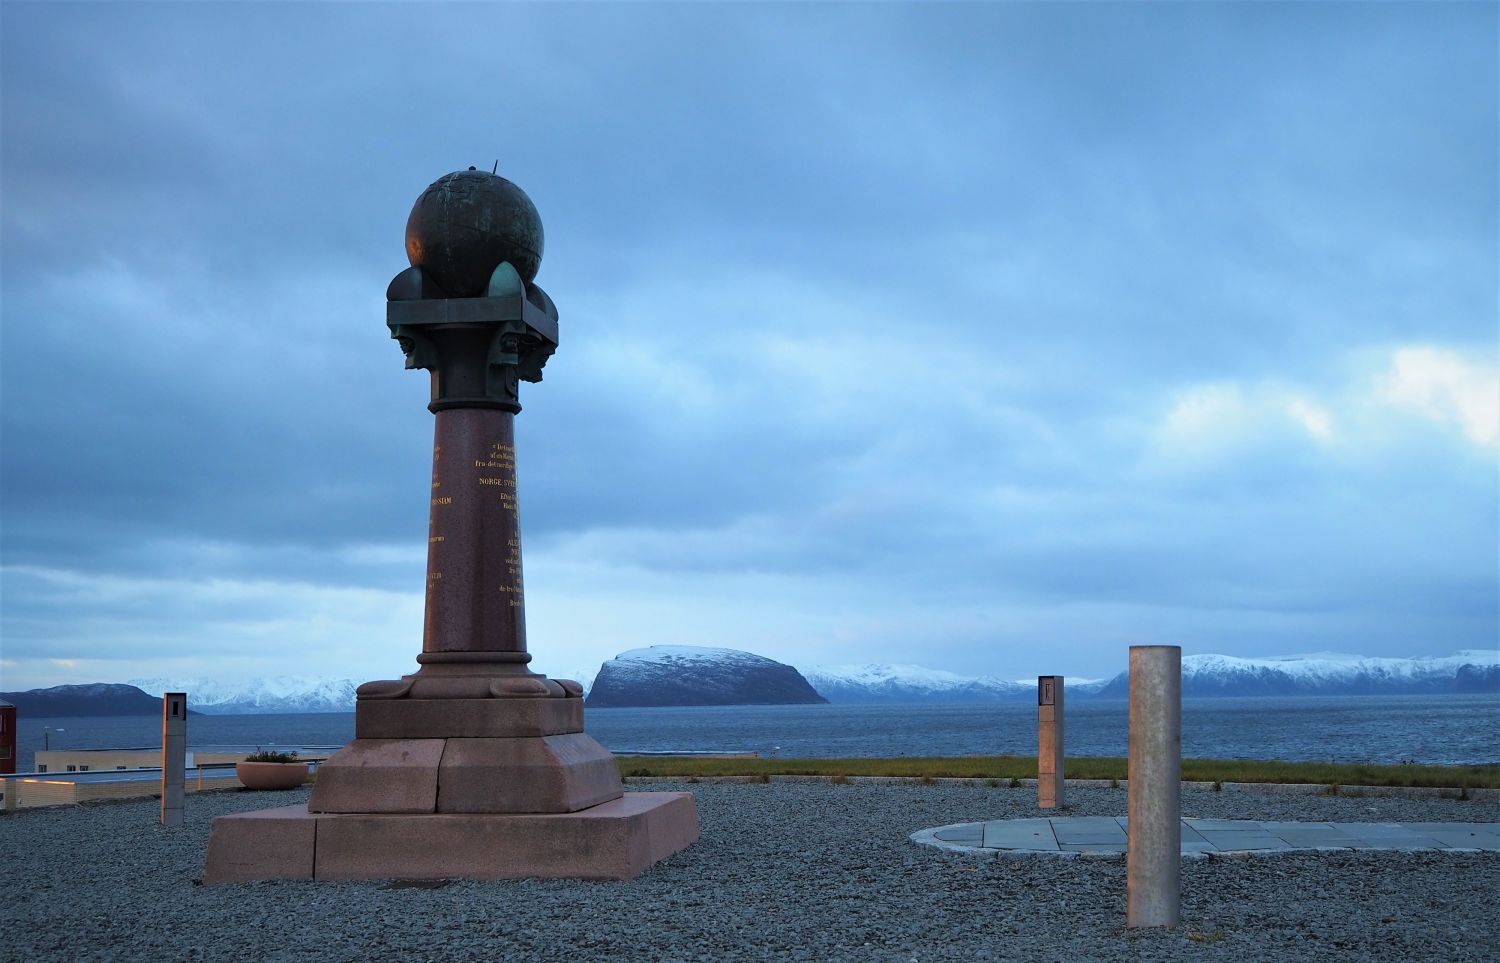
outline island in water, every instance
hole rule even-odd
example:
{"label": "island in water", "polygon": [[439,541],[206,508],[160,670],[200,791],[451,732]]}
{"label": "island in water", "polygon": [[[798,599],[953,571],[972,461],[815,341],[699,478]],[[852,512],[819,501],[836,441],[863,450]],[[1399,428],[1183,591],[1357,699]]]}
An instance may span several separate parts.
{"label": "island in water", "polygon": [[827,702],[794,667],[742,650],[706,647],[658,645],[626,651],[602,665],[586,697],[588,707],[615,707],[812,704]]}

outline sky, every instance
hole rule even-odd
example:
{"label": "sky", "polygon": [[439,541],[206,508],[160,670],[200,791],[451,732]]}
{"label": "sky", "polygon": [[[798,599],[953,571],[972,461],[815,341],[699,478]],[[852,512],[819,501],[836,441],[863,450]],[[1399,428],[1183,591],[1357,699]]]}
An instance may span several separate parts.
{"label": "sky", "polygon": [[383,321],[386,283],[407,265],[402,236],[412,201],[443,173],[496,163],[540,209],[547,240],[538,280],[559,306],[562,343],[539,384],[524,384],[516,431],[529,645],[539,672],[586,675],[617,652],[652,644],[738,647],[796,665],[910,663],[967,674],[1105,676],[1123,669],[1130,644],[1180,644],[1185,654],[1425,656],[1496,646],[1500,631],[1500,298],[1497,6],[1474,4],[41,4],[5,2],[0,19],[0,690],[147,677],[397,677],[420,651],[432,421],[425,373],[407,371]]}

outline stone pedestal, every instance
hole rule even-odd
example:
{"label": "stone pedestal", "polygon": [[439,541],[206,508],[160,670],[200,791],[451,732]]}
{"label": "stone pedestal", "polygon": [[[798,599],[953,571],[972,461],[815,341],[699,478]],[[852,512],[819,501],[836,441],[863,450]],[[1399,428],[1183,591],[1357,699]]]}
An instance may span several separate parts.
{"label": "stone pedestal", "polygon": [[563,695],[477,699],[410,699],[411,676],[403,680],[362,685],[356,708],[356,739],[320,766],[309,804],[216,818],[203,882],[210,885],[264,879],[510,878],[529,877],[628,879],[699,838],[695,805],[689,793],[625,793],[613,756],[583,731],[582,701],[576,683],[555,680]]}
{"label": "stone pedestal", "polygon": [[[613,756],[583,731],[581,710],[571,713],[576,721],[558,720],[551,725],[532,725],[529,733],[521,723],[536,715],[536,704],[553,702],[581,707],[579,697],[563,700],[493,700],[489,714],[497,722],[480,730],[499,734],[469,735],[462,725],[443,725],[448,703],[467,703],[481,700],[410,700],[414,719],[430,718],[430,729],[415,725],[396,737],[357,738],[320,766],[309,810],[316,813],[571,813],[620,797],[624,789]],[[358,703],[355,730],[359,732],[367,702]],[[522,718],[507,724],[500,721],[508,713]]]}
{"label": "stone pedestal", "polygon": [[343,880],[463,878],[493,880],[531,877],[626,880],[698,840],[698,825],[693,797],[688,793],[629,793],[609,802],[568,814],[461,814],[431,815],[310,813],[302,805],[263,810],[215,819],[203,881],[209,885],[268,879]]}

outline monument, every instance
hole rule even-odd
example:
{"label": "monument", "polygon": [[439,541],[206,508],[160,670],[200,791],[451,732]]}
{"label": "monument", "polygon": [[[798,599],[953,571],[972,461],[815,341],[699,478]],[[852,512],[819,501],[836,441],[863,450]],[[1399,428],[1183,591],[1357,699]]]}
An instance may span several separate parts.
{"label": "monument", "polygon": [[613,756],[584,732],[582,687],[575,681],[547,678],[528,669],[513,426],[521,381],[538,382],[558,343],[558,313],[550,297],[534,282],[544,249],[541,220],[526,193],[505,178],[472,168],[439,178],[417,199],[406,226],[408,267],[388,285],[387,326],[406,357],[406,368],[429,370],[435,422],[423,641],[416,672],[396,680],[365,683],[357,692],[355,739],[320,767],[309,804],[216,818],[203,879],[208,884],[270,878],[360,879],[561,877],[627,879],[699,838],[695,805],[690,793],[625,793]]}

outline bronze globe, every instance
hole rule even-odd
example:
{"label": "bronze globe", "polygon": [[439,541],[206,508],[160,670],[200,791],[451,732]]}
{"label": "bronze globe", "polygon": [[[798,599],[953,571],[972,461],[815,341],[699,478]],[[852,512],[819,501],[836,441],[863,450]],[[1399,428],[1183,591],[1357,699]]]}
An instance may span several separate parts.
{"label": "bronze globe", "polygon": [[484,297],[491,274],[501,262],[510,262],[524,282],[531,283],[539,269],[543,250],[543,227],[533,202],[518,186],[501,176],[473,169],[447,174],[428,187],[414,204],[406,226],[406,247],[410,263],[420,268],[451,297]]}

